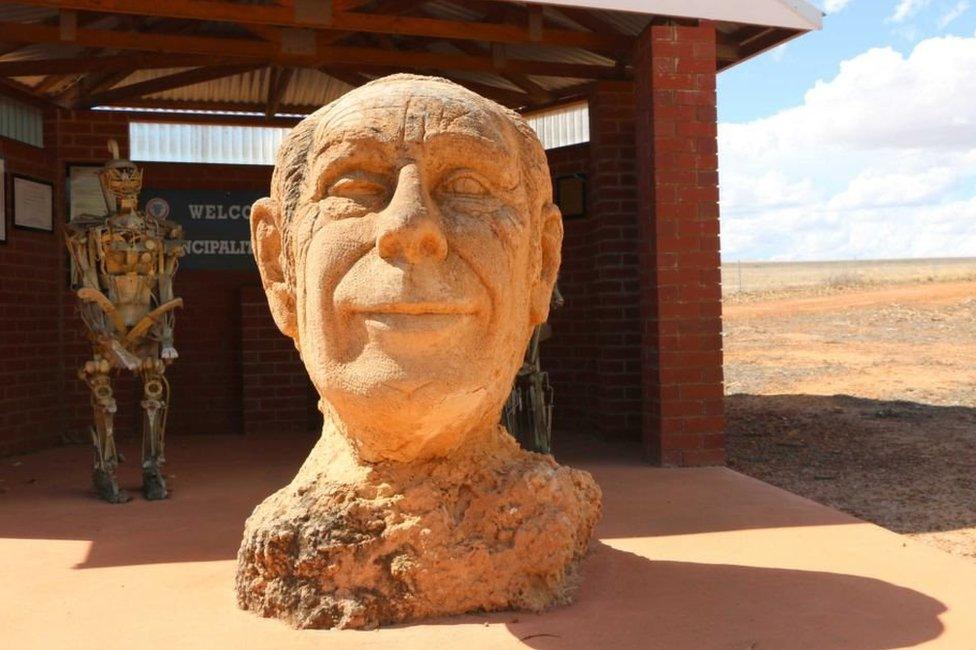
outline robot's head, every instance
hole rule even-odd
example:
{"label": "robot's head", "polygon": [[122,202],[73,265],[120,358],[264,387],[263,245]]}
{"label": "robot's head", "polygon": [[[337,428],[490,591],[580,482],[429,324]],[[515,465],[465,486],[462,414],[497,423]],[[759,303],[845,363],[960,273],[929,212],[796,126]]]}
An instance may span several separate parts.
{"label": "robot's head", "polygon": [[119,149],[116,140],[109,140],[108,147],[113,156],[112,160],[108,161],[100,173],[102,187],[107,199],[113,200],[119,206],[125,204],[134,206],[142,186],[142,170],[131,161],[119,158]]}

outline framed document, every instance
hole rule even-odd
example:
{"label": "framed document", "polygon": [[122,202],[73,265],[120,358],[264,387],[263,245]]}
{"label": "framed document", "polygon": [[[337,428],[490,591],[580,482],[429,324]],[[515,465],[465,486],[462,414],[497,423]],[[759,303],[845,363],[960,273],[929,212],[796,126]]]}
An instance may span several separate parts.
{"label": "framed document", "polygon": [[582,174],[571,175],[555,178],[555,200],[564,219],[584,218],[586,210],[586,177]]}
{"label": "framed document", "polygon": [[108,208],[98,174],[104,167],[100,165],[69,164],[67,168],[68,206],[68,220],[72,221],[83,215],[91,217],[103,217],[108,215]]}
{"label": "framed document", "polygon": [[13,201],[14,226],[19,228],[49,232],[53,232],[53,184],[23,176],[13,175],[12,189]]}
{"label": "framed document", "polygon": [[6,221],[6,205],[5,160],[0,156],[0,243],[5,243],[7,238]]}

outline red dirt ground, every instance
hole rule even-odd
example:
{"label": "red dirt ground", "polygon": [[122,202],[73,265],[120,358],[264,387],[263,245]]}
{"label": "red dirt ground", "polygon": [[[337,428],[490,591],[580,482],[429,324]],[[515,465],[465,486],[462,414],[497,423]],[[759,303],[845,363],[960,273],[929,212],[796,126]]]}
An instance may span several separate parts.
{"label": "red dirt ground", "polygon": [[976,559],[976,282],[951,282],[833,290],[733,298],[725,303],[726,380],[730,467],[956,554]]}

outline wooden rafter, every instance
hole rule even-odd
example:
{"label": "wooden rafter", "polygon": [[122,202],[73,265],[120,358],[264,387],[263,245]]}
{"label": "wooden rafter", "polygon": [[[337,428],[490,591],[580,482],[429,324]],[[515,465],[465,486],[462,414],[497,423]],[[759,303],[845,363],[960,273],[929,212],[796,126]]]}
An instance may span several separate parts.
{"label": "wooden rafter", "polygon": [[235,75],[252,70],[257,66],[219,66],[198,68],[119,87],[89,96],[88,101],[92,105],[103,104],[146,95]]}
{"label": "wooden rafter", "polygon": [[[394,66],[404,68],[424,68],[477,71],[505,71],[548,76],[602,79],[618,79],[625,77],[625,71],[611,66],[512,59],[501,61],[489,57],[446,55],[429,52],[394,52],[373,48],[323,45],[316,40],[305,43],[307,50],[300,53],[284,52],[285,48],[270,42],[236,38],[225,38],[86,29],[78,28],[74,43],[83,46],[99,47],[149,52],[169,52],[262,60],[265,65],[272,63],[292,67],[315,67],[337,63],[366,66]],[[1,22],[0,27],[0,41],[9,41],[31,43],[60,43],[60,28],[40,25]]]}
{"label": "wooden rafter", "polygon": [[[535,103],[551,101],[552,95],[544,88],[536,83],[524,74],[513,72],[499,72],[500,76],[504,78],[511,83],[518,87],[530,97]],[[480,47],[472,43],[464,41],[452,42],[452,45],[467,54],[479,55],[486,53]]]}
{"label": "wooden rafter", "polygon": [[21,0],[24,4],[87,11],[93,11],[244,24],[257,24],[357,32],[471,40],[484,42],[531,43],[577,47],[599,51],[617,51],[628,45],[625,37],[562,29],[544,28],[535,33],[528,24],[520,25],[501,23],[479,23],[424,17],[415,17],[385,14],[335,11],[324,18],[297,10],[298,4],[292,7],[275,4],[245,6],[224,0],[64,0]]}
{"label": "wooden rafter", "polygon": [[[531,97],[527,94],[473,81],[448,74],[439,73],[443,76],[473,91],[511,108],[518,109],[530,103]],[[426,47],[425,43],[417,39],[405,38],[401,37],[398,41],[394,41],[391,36],[373,36],[382,46],[391,51],[421,51]],[[395,72],[395,69],[388,72]],[[427,72],[437,72],[432,70]]]}
{"label": "wooden rafter", "polygon": [[13,80],[0,78],[0,90],[4,94],[29,104],[42,107],[46,107],[51,105],[46,98],[35,93],[30,87]]}
{"label": "wooden rafter", "polygon": [[197,54],[187,55],[178,54],[134,55],[123,55],[91,56],[11,61],[0,61],[0,77],[14,77],[18,76],[63,74],[144,69],[154,69],[197,66],[221,63],[241,63],[243,59],[231,59],[224,57],[215,58]]}
{"label": "wooden rafter", "polygon": [[271,77],[269,81],[268,93],[265,113],[266,117],[273,117],[278,111],[280,104],[294,73],[294,69],[288,68],[281,69],[276,67],[271,69]]}
{"label": "wooden rafter", "polygon": [[[265,103],[260,103],[225,101],[201,101],[191,100],[151,99],[140,98],[136,99],[124,99],[104,102],[100,105],[134,108],[157,108],[192,111],[211,110],[234,112],[246,112],[264,115],[266,108]],[[278,113],[295,114],[309,114],[322,107],[317,105],[303,105],[281,104],[278,109]]]}
{"label": "wooden rafter", "polygon": [[365,83],[372,79],[352,69],[329,66],[323,66],[318,70],[350,86],[356,87]]}

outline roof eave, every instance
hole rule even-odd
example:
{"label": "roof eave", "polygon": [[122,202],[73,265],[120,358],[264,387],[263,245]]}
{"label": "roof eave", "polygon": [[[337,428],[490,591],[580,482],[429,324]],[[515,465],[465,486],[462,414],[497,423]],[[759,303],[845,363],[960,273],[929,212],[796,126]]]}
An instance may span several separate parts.
{"label": "roof eave", "polygon": [[751,24],[807,31],[813,31],[822,29],[822,12],[805,0],[532,0],[538,4],[559,5],[613,11],[623,11],[642,14],[704,19],[745,24]]}

